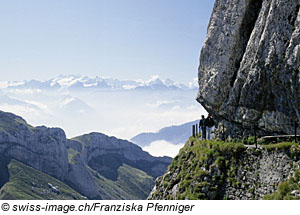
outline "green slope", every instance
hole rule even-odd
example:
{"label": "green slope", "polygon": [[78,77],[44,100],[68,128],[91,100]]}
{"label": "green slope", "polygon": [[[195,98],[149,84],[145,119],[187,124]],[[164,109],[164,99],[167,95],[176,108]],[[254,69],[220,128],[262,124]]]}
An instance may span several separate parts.
{"label": "green slope", "polygon": [[138,169],[129,166],[124,164],[118,168],[118,177],[116,181],[110,180],[102,176],[97,172],[91,169],[89,169],[93,172],[95,181],[96,181],[99,190],[103,199],[146,199],[152,188],[154,184],[154,179],[153,177]]}
{"label": "green slope", "polygon": [[17,131],[21,128],[26,128],[30,130],[34,130],[34,127],[33,127],[26,123],[26,121],[20,117],[15,115],[14,114],[1,111],[0,112],[0,131],[12,132],[16,132]]}
{"label": "green slope", "polygon": [[[222,199],[223,191],[221,188],[228,178],[231,182],[229,183],[236,183],[231,173],[235,171],[237,159],[240,153],[245,149],[244,145],[240,143],[217,141],[201,141],[193,137],[191,137],[172,162],[168,169],[168,173],[163,176],[158,178],[156,182],[157,189],[153,192],[149,198],[151,200],[161,199],[168,200],[174,200],[172,199],[182,200],[187,199],[191,200],[208,199],[208,198],[204,191],[206,189],[212,192],[216,192],[215,199]],[[175,185],[178,186],[178,191],[175,198],[172,195],[172,191]],[[208,170],[216,170],[216,171],[212,171],[210,175]],[[220,174],[217,174],[217,170]]]}
{"label": "green slope", "polygon": [[[23,200],[27,200],[50,199],[57,199],[61,200],[66,199],[86,199],[71,188],[60,181],[48,175],[26,165],[20,162],[12,159],[8,166],[10,177],[9,181],[1,188],[0,193],[0,199],[7,199],[14,200],[12,199]],[[55,187],[57,190],[56,192]]]}

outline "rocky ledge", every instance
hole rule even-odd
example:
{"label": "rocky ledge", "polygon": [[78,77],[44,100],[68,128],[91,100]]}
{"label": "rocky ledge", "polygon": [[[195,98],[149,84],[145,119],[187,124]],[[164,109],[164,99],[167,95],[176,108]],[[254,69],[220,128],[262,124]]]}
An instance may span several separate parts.
{"label": "rocky ledge", "polygon": [[[299,188],[300,180],[300,148],[298,144],[288,142],[261,146],[257,149],[252,146],[245,146],[241,143],[214,141],[200,141],[194,138],[190,138],[186,145],[174,159],[168,169],[167,173],[160,177],[156,181],[156,185],[148,198],[153,200],[166,199],[240,199],[244,200],[251,199],[275,198],[280,199],[300,199],[300,186]],[[282,192],[284,189],[284,194],[280,193],[280,195],[276,192]],[[288,180],[292,181],[290,183],[284,182]],[[296,185],[289,186],[292,182]]]}

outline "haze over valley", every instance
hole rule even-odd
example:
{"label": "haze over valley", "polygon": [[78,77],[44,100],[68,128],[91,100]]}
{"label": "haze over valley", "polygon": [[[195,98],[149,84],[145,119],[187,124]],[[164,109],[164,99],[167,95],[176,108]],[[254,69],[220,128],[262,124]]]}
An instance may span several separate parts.
{"label": "haze over valley", "polygon": [[[95,131],[125,139],[129,139],[143,132],[155,132],[164,127],[181,124],[198,119],[201,114],[205,112],[203,108],[195,101],[197,90],[197,83],[196,79],[192,80],[188,83],[183,83],[175,82],[169,79],[165,80],[161,80],[158,76],[153,76],[148,80],[121,80],[109,78],[80,76],[80,75],[64,75],[45,81],[32,80],[18,81],[1,81],[0,86],[1,90],[0,95],[0,109],[4,111],[8,111],[22,116],[30,123],[36,126],[40,125],[44,125],[52,127],[63,127],[68,137],[73,137],[85,133]],[[171,142],[165,141],[156,142],[152,146],[148,144],[146,148],[151,154],[160,156],[164,155],[175,156],[179,149],[183,145],[175,145]],[[167,150],[160,150],[157,144]]]}

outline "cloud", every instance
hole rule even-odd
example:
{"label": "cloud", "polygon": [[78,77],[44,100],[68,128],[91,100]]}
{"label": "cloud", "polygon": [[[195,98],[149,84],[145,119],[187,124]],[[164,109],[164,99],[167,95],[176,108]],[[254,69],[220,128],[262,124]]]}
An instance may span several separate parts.
{"label": "cloud", "polygon": [[13,113],[22,116],[23,118],[32,120],[37,118],[40,119],[44,113],[40,111],[42,110],[37,109],[32,106],[28,105],[14,105],[4,104],[0,104],[0,110],[8,112],[12,112]]}
{"label": "cloud", "polygon": [[183,108],[176,106],[162,110],[147,108],[150,106],[142,106],[142,108],[137,108],[133,106],[131,109],[126,109],[125,113],[121,108],[119,111],[110,110],[115,114],[108,114],[106,110],[100,111],[104,114],[111,117],[107,119],[100,117],[97,121],[107,122],[102,127],[101,131],[110,135],[113,135],[121,138],[128,139],[140,133],[145,132],[155,132],[165,127],[173,125],[178,125],[183,124],[187,122],[192,121],[199,119],[202,114],[206,115],[206,111],[199,105],[192,106],[188,106],[188,108]]}
{"label": "cloud", "polygon": [[60,106],[60,108],[64,107],[66,105],[70,104],[70,103],[75,101],[75,98],[71,97],[70,97],[68,98],[67,98],[61,102],[59,106]]}
{"label": "cloud", "polygon": [[42,92],[42,90],[38,89],[14,89],[16,90],[11,90],[9,91],[10,93],[21,94],[27,95],[38,94]]}
{"label": "cloud", "polygon": [[148,146],[143,147],[143,150],[149,152],[151,155],[156,156],[166,156],[175,157],[178,153],[180,149],[185,145],[183,144],[175,145],[169,142],[162,140],[158,140],[160,141],[155,141],[153,142]]}
{"label": "cloud", "polygon": [[5,82],[0,82],[0,89],[3,89],[8,87],[8,82],[7,81]]}
{"label": "cloud", "polygon": [[147,104],[148,106],[154,108],[158,108],[162,106],[163,105],[173,104],[174,103],[178,101],[174,101],[162,100],[157,100],[156,103],[152,104]]}
{"label": "cloud", "polygon": [[51,112],[47,105],[41,103],[36,101],[26,100],[23,101],[29,104],[31,104],[35,106],[44,111],[44,113],[50,114]]}
{"label": "cloud", "polygon": [[[155,132],[165,127],[173,125],[178,125],[201,118],[201,114],[206,114],[206,112],[200,104],[195,101],[196,92],[192,91],[130,91],[69,91],[63,87],[56,91],[48,91],[47,88],[40,91],[39,89],[14,89],[10,88],[1,90],[14,98],[26,103],[11,103],[5,104],[4,99],[0,99],[0,108],[10,112],[20,115],[36,125],[43,124],[49,126],[62,127],[66,132],[68,137],[77,136],[77,135],[94,131],[100,132],[123,139],[128,139],[142,132]],[[174,156],[177,152],[179,147],[166,142],[159,142],[159,150],[155,148],[158,143],[154,143],[147,149],[155,155],[167,155]],[[66,87],[75,80],[79,81],[78,77],[64,79],[59,83]],[[136,84],[128,80],[127,89]],[[158,77],[152,77],[152,81],[158,79]],[[138,85],[145,83],[141,81]],[[160,146],[163,146],[163,151]],[[172,155],[172,150],[175,150]]]}

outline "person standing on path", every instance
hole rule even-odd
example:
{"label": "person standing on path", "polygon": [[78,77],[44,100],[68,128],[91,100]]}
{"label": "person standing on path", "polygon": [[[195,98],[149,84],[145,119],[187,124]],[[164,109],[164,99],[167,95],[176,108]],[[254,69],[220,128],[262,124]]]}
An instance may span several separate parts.
{"label": "person standing on path", "polygon": [[199,130],[201,130],[202,138],[202,140],[205,140],[206,138],[206,132],[205,119],[204,115],[201,115],[201,119],[199,123]]}
{"label": "person standing on path", "polygon": [[206,126],[206,130],[207,140],[211,140],[211,130],[214,125],[215,124],[213,119],[209,113],[206,119],[205,118],[204,125]]}

